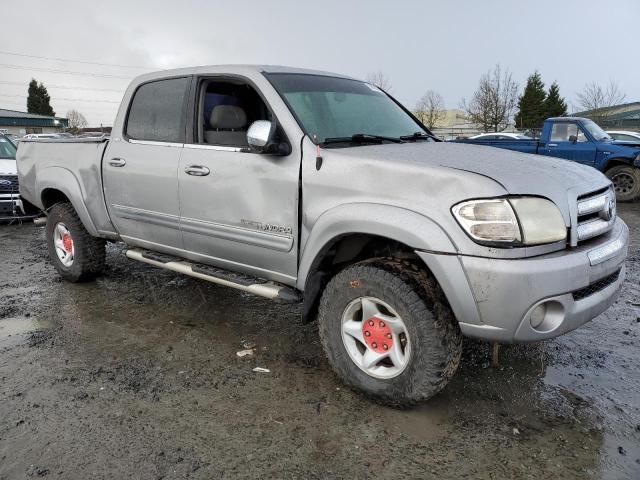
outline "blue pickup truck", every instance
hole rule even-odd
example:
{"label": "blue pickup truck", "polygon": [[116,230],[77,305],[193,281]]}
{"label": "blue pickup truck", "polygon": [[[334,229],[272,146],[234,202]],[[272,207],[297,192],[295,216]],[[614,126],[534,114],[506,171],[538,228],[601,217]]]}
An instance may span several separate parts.
{"label": "blue pickup truck", "polygon": [[545,155],[578,162],[595,167],[609,177],[614,184],[618,201],[631,201],[640,197],[640,142],[626,142],[614,141],[609,135],[590,119],[575,117],[556,117],[545,120],[540,140],[481,139],[473,139],[459,140],[462,142],[503,148],[527,153]]}

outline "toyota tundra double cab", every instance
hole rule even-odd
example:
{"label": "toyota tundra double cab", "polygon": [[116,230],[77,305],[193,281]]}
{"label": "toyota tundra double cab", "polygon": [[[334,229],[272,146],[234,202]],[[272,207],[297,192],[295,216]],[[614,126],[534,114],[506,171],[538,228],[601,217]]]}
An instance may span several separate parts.
{"label": "toyota tundra double cab", "polygon": [[404,407],[428,399],[443,388],[459,366],[463,335],[498,342],[531,342],[555,337],[576,328],[605,311],[615,300],[625,276],[629,229],[616,215],[616,200],[611,181],[595,169],[575,163],[487,147],[442,142],[395,99],[371,84],[337,74],[272,66],[214,66],[158,72],[137,77],[126,90],[109,139],[24,140],[17,159],[21,196],[47,213],[46,240],[50,257],[61,277],[73,282],[88,280],[104,271],[106,242],[125,242],[128,258],[282,302],[302,302],[303,318],[318,321],[321,341],[331,366],[344,382],[380,402]]}

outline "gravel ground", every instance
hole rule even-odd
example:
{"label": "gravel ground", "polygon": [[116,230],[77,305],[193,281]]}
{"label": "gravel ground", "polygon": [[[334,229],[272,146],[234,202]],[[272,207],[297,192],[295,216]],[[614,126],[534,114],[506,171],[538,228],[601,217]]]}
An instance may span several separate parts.
{"label": "gravel ground", "polygon": [[[499,368],[490,368],[488,344],[466,341],[463,363],[453,382],[428,404],[405,412],[376,405],[343,387],[332,374],[319,346],[316,324],[302,325],[300,310],[126,260],[120,244],[108,247],[108,272],[92,284],[62,283],[46,259],[43,228],[30,225],[0,227],[0,480],[40,477],[65,479],[284,478],[366,478],[371,477],[461,479],[549,478],[604,479],[640,478],[640,370],[637,363],[640,332],[640,204],[620,205],[619,212],[631,227],[633,241],[623,293],[615,306],[586,326],[559,339],[533,345],[502,347]],[[255,355],[239,358],[235,353],[248,343],[256,345]],[[256,366],[268,368],[270,373],[253,373]]]}

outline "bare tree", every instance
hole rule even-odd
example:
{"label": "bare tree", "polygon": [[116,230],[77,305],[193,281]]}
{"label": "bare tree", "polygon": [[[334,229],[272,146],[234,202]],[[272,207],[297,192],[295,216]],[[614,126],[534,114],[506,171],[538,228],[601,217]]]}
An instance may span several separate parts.
{"label": "bare tree", "polygon": [[512,75],[508,70],[504,70],[497,64],[494,69],[487,72],[481,78],[478,88],[469,102],[462,100],[462,107],[471,122],[477,124],[486,132],[491,131],[498,132],[507,127],[514,113],[518,99],[518,84],[513,80]]}
{"label": "bare tree", "polygon": [[620,89],[618,84],[614,80],[610,80],[608,85],[604,87],[594,82],[585,85],[583,91],[577,94],[577,102],[579,107],[583,110],[588,112],[587,116],[597,123],[601,123],[609,114],[609,109],[614,106],[618,105],[624,101],[626,96]]}
{"label": "bare tree", "polygon": [[444,119],[446,115],[443,97],[438,93],[433,90],[428,90],[420,99],[416,105],[415,110],[416,117],[426,126],[430,129],[433,129],[440,121]]}
{"label": "bare tree", "polygon": [[87,121],[83,114],[78,111],[74,109],[67,112],[67,116],[69,128],[73,133],[77,133],[88,125]]}
{"label": "bare tree", "polygon": [[366,82],[371,84],[377,87],[386,92],[390,91],[392,87],[390,80],[385,73],[379,70],[380,71],[372,72],[368,73],[365,79]]}

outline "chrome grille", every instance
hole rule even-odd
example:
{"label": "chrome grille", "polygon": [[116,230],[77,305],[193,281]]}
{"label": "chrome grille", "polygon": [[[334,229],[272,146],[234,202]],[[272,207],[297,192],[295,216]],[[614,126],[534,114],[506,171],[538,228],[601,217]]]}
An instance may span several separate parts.
{"label": "chrome grille", "polygon": [[615,193],[611,187],[601,190],[579,197],[577,201],[577,224],[576,231],[577,241],[579,242],[594,238],[607,232],[612,229],[616,216],[616,204]]}
{"label": "chrome grille", "polygon": [[16,193],[19,191],[18,180],[18,175],[0,175],[0,193]]}

